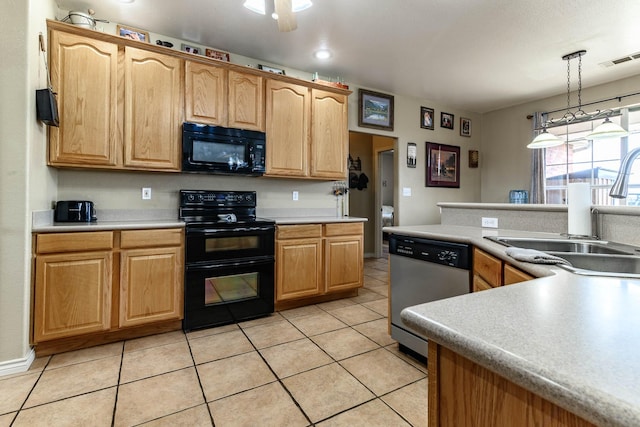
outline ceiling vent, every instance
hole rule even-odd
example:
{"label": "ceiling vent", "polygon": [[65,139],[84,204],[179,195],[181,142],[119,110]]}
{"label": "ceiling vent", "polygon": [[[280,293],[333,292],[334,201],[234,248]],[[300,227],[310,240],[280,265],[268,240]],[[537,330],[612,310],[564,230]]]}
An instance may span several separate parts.
{"label": "ceiling vent", "polygon": [[631,54],[615,59],[603,62],[598,65],[605,67],[609,67],[627,62],[638,59],[640,59],[640,52]]}

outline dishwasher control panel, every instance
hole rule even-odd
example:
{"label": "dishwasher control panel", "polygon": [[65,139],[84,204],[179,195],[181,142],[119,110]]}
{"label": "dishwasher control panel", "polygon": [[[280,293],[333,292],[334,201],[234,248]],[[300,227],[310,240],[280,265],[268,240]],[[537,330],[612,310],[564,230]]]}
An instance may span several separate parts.
{"label": "dishwasher control panel", "polygon": [[471,247],[466,244],[448,242],[419,238],[405,236],[391,235],[389,241],[389,250],[390,254],[398,255],[463,269],[470,269],[471,263]]}

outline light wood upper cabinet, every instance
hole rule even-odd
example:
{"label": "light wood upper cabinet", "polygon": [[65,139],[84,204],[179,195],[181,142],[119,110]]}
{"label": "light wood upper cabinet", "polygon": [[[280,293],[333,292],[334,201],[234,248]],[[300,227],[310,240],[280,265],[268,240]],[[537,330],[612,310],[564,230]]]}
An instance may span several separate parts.
{"label": "light wood upper cabinet", "polygon": [[185,61],[185,120],[189,122],[221,126],[227,126],[227,70],[222,68],[191,61]]}
{"label": "light wood upper cabinet", "polygon": [[268,79],[266,85],[266,175],[271,176],[296,177],[308,177],[308,159],[310,112],[310,92],[308,87],[280,81]]}
{"label": "light wood upper cabinet", "polygon": [[316,89],[312,89],[311,153],[311,164],[310,176],[317,177],[344,180],[347,174],[348,136],[347,96]]}
{"label": "light wood upper cabinet", "polygon": [[118,47],[114,44],[63,32],[51,31],[50,56],[52,87],[57,94],[57,100],[60,123],[60,127],[50,127],[49,164],[74,166],[97,165],[104,167],[114,167],[118,162],[118,154],[122,141],[118,128],[118,108],[117,77]]}
{"label": "light wood upper cabinet", "polygon": [[261,76],[230,70],[228,74],[228,127],[259,131],[265,132],[265,97],[264,78]]}
{"label": "light wood upper cabinet", "polygon": [[183,86],[182,59],[126,46],[125,51],[125,118],[124,163],[125,167],[160,170],[180,170],[181,140],[181,129],[183,102]]}

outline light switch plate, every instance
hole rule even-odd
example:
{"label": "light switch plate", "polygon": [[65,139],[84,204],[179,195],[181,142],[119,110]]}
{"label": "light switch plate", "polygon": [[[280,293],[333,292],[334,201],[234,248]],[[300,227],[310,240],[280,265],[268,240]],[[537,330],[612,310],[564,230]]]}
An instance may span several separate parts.
{"label": "light switch plate", "polygon": [[293,191],[292,194],[292,200],[294,201],[298,201],[299,199],[299,192],[297,191]]}

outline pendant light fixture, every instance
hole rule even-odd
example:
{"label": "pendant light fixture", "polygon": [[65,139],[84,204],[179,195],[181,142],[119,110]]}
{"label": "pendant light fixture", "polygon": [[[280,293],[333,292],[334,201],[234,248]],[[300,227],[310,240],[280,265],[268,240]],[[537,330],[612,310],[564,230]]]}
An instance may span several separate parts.
{"label": "pendant light fixture", "polygon": [[[587,113],[582,110],[582,101],[581,96],[582,84],[581,79],[582,57],[586,54],[586,50],[581,50],[563,56],[562,59],[567,61],[567,110],[562,118],[555,120],[549,120],[543,124],[542,131],[527,147],[533,149],[544,148],[556,146],[563,144],[563,140],[552,134],[548,133],[547,128],[575,123],[591,121],[600,118],[604,117],[605,121],[585,137],[589,140],[591,140],[625,136],[629,133],[621,127],[610,120],[610,116],[614,114],[613,110],[596,111],[595,113]],[[570,61],[578,57],[578,88],[577,92],[578,100],[578,109],[574,112],[571,111],[570,96],[571,89],[570,72]]]}

